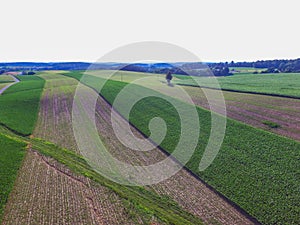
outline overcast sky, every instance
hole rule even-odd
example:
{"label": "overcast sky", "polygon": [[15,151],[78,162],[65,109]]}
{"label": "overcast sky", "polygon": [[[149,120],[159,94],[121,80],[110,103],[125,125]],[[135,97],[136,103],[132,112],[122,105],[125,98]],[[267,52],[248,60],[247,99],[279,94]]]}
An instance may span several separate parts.
{"label": "overcast sky", "polygon": [[93,62],[106,53],[118,47],[135,42],[146,41],[161,41],[178,45],[194,53],[203,61],[245,61],[261,59],[288,58],[300,58],[300,31],[299,27],[300,17],[298,1],[287,0],[283,1],[253,0],[208,0],[204,1],[194,0],[177,1],[173,0],[153,0],[149,1],[137,0],[111,0],[107,1],[95,0],[74,1],[62,0],[5,0],[0,3],[1,12],[0,17],[1,32],[0,45],[0,61],[88,61]]}

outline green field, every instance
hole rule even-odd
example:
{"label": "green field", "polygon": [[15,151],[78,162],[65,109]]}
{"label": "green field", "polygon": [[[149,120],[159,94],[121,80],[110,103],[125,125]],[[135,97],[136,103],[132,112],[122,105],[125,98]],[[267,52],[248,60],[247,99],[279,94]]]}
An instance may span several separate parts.
{"label": "green field", "polygon": [[257,68],[249,67],[229,67],[230,72],[241,74],[247,74],[255,72],[260,72],[266,70],[266,69]]}
{"label": "green field", "polygon": [[[199,121],[201,128],[198,144],[192,159],[188,162],[187,167],[221,193],[241,207],[254,217],[264,224],[298,224],[300,209],[300,198],[299,194],[300,178],[299,170],[300,148],[300,143],[232,120],[227,119],[227,127],[225,139],[218,155],[211,166],[203,172],[199,172],[199,163],[209,138],[211,126],[210,122],[211,116],[210,112],[198,107]],[[39,103],[45,80],[37,76],[19,76],[20,82],[6,90],[0,97],[0,122],[15,132],[14,135],[3,128],[0,131],[21,140],[30,141],[34,149],[66,165],[74,172],[88,177],[114,191],[124,199],[132,215],[143,215],[143,218],[150,218],[154,216],[165,222],[184,224],[199,224],[201,221],[183,210],[173,201],[140,188],[122,186],[105,179],[93,171],[83,159],[75,153],[38,139],[28,139],[24,137],[17,137],[31,134],[34,128],[39,108]],[[189,111],[191,106],[184,102],[158,92],[157,81],[164,80],[163,75],[155,75],[126,72],[117,73],[108,81],[103,79],[108,71],[92,71],[81,82],[96,89],[99,84],[105,84],[100,93],[112,104],[119,92],[130,82],[143,77],[151,77],[144,85],[143,81],[137,85],[131,85],[129,89],[121,94],[128,98],[145,94],[149,96],[154,95],[159,97],[147,97],[138,102],[132,109],[128,120],[143,133],[147,136],[150,136],[149,123],[153,117],[161,117],[166,123],[168,128],[166,136],[160,146],[171,154],[181,135],[180,117],[174,107],[161,97],[174,101],[183,109]],[[15,157],[23,157],[25,144],[0,134],[0,154],[7,164],[15,158],[7,160],[9,156],[7,151],[11,148],[22,150],[23,154],[14,153]],[[231,77],[217,78],[222,79],[245,77],[250,80],[251,76],[263,76],[266,80],[260,82],[267,82],[267,75],[235,75]],[[82,72],[70,72],[63,75],[80,80],[82,76]],[[16,177],[6,172],[6,179],[13,182]],[[68,88],[69,83],[62,80],[56,80],[60,86],[64,84]],[[273,84],[279,90],[280,84],[277,76]],[[18,163],[14,163],[17,169],[11,170],[16,172],[20,165],[22,158],[18,158]],[[188,77],[184,77],[180,82],[186,82],[190,81]],[[115,108],[123,114],[122,105]],[[293,78],[298,79],[299,74],[290,74]],[[2,207],[6,204],[3,197]],[[54,75],[48,74],[48,79]],[[7,197],[9,192],[3,192]],[[290,84],[286,82],[282,86]],[[189,144],[188,138],[185,144]]]}
{"label": "green field", "polygon": [[[265,224],[296,224],[299,222],[300,202],[299,190],[300,180],[299,168],[300,148],[300,143],[286,138],[263,131],[229,119],[227,121],[227,129],[225,139],[220,151],[217,157],[211,166],[203,172],[199,172],[198,166],[210,133],[210,114],[208,111],[198,108],[201,127],[201,133],[197,149],[192,159],[187,166],[199,176],[221,193],[236,203],[261,222]],[[173,108],[168,106],[165,101],[155,97],[142,100],[132,109],[129,120],[145,134],[149,135],[148,121],[155,116],[161,116],[173,129],[167,133],[166,137],[161,145],[164,149],[171,153],[178,140],[180,133],[180,126],[177,113]],[[108,81],[100,92],[108,101],[112,103],[115,97],[126,84],[118,81]],[[130,91],[124,94],[129,96],[133,93],[137,95],[142,92],[150,94],[155,91],[139,86],[132,85]],[[105,82],[104,79],[87,76],[82,82],[97,89],[95,85]],[[79,79],[83,75],[79,73],[70,73],[65,75]],[[187,103],[180,102],[183,108],[188,107]]]}
{"label": "green field", "polygon": [[7,75],[0,75],[0,83],[3,83],[14,82],[14,80],[11,76]]}
{"label": "green field", "polygon": [[22,160],[25,154],[25,149],[26,143],[22,142],[11,139],[5,136],[0,133],[0,144],[1,142],[0,149],[0,191],[0,223],[1,219],[3,213],[4,207],[7,201],[9,194],[13,187],[17,174],[22,162]]}
{"label": "green field", "polygon": [[41,93],[42,93],[44,84],[44,80],[36,76],[17,76],[22,81],[7,89],[0,97],[0,106],[1,104],[0,113],[0,122],[11,129],[23,135],[27,135],[31,134],[34,128],[38,112]]}
{"label": "green field", "polygon": [[[238,75],[240,74],[224,77],[216,77],[222,89],[234,90],[246,92],[250,92],[272,94],[284,96],[289,96],[300,97],[300,73],[282,73],[280,74],[248,74]],[[198,85],[198,83],[202,86],[205,87],[217,88],[212,81],[212,78],[208,77],[194,77],[191,79],[187,79],[187,77],[181,75],[177,75],[176,78],[183,78],[179,81],[174,82],[178,84],[191,85]],[[196,79],[197,83],[196,83],[193,79]]]}

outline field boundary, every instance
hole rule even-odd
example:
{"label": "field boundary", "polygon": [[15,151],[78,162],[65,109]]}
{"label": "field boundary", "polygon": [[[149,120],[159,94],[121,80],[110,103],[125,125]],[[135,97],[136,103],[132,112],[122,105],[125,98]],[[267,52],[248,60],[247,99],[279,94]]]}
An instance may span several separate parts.
{"label": "field boundary", "polygon": [[263,95],[273,97],[289,98],[292,99],[300,99],[300,97],[295,96],[287,95],[276,94],[263,92],[247,91],[233,89],[223,88],[217,88],[206,86],[201,86],[197,85],[189,84],[176,83],[175,85],[184,86],[195,87],[199,88],[203,88],[215,90],[219,90],[238,93],[250,94],[259,95]]}
{"label": "field boundary", "polygon": [[[31,134],[24,134],[15,130],[11,128],[5,124],[1,122],[0,121],[0,126],[1,126],[5,128],[14,134],[21,137],[30,137]],[[0,133],[1,135],[1,130]]]}
{"label": "field boundary", "polygon": [[[255,224],[259,225],[261,224],[256,218],[252,216],[237,204],[218,191],[210,185],[203,180],[197,175],[180,162],[173,156],[159,145],[158,145],[138,128],[124,117],[123,115],[119,113],[107,99],[100,93],[94,88],[87,84],[83,83],[79,80],[78,79],[79,82],[87,87],[88,87],[97,92],[100,97],[120,116],[129,123],[129,125],[136,129],[143,137],[148,139],[151,143],[158,147],[156,147],[156,148],[169,157],[175,162],[176,162],[192,176],[197,180],[204,184],[204,185],[223,200],[234,207],[235,209],[248,219]],[[75,78],[64,74],[60,74],[67,77],[70,77],[76,80],[78,80]]]}
{"label": "field boundary", "polygon": [[0,90],[0,95],[4,94],[2,93],[4,92],[10,87],[19,82],[20,82],[20,80],[14,76],[10,76],[14,79],[14,82],[6,82],[4,83],[9,83],[9,84]]}

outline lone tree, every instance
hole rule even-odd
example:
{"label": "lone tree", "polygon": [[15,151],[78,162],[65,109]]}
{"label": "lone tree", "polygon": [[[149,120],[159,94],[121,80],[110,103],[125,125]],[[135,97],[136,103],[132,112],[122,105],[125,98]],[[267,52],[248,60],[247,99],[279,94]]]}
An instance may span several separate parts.
{"label": "lone tree", "polygon": [[168,71],[166,75],[167,84],[170,86],[171,85],[171,81],[173,77],[170,71]]}

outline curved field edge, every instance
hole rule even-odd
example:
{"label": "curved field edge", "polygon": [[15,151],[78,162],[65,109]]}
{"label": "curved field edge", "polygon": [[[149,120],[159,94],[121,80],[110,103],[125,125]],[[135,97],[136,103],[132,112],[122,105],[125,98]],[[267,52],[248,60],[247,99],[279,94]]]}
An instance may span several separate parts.
{"label": "curved field edge", "polygon": [[10,129],[16,132],[21,135],[30,135],[33,131],[36,122],[39,109],[39,104],[45,81],[41,78],[36,76],[17,76],[20,82],[8,88],[0,97],[0,123]]}
{"label": "curved field edge", "polygon": [[[200,124],[202,124],[202,135],[200,135],[199,144],[195,153],[187,167],[211,185],[218,191],[226,196],[264,224],[272,224],[276,223],[287,224],[297,224],[298,220],[300,199],[298,192],[300,177],[299,171],[300,143],[238,122],[228,119],[227,122],[227,132],[221,149],[213,164],[203,172],[199,172],[198,168],[201,157],[204,151],[205,144],[210,133],[210,114],[208,111],[198,108],[200,116]],[[157,99],[147,100],[148,102],[145,101],[135,107],[134,113],[131,113],[130,120],[135,126],[145,134],[149,136],[148,123],[149,119],[158,114],[164,118],[160,110],[165,111],[164,104]],[[102,96],[112,103],[115,97],[126,84],[121,82],[113,81],[108,81],[100,92]],[[91,87],[98,88],[94,84],[106,82],[103,79],[90,76],[86,76],[82,82]],[[178,142],[169,134],[161,145],[166,150],[171,153],[173,145]],[[173,119],[167,118],[172,124],[178,127],[178,121],[175,113],[169,112]],[[74,72],[76,73],[63,74],[80,80],[83,74]],[[178,138],[178,130],[173,133]],[[137,94],[140,87],[133,91]],[[152,91],[143,88],[144,91]]]}
{"label": "curved field edge", "polygon": [[0,144],[1,142],[0,151],[0,207],[0,222],[1,224],[4,208],[7,202],[9,195],[13,188],[14,183],[17,176],[18,171],[21,165],[23,159],[25,155],[25,151],[26,143],[7,136],[0,133]]}
{"label": "curved field edge", "polygon": [[168,198],[160,196],[141,187],[133,187],[120,185],[104,178],[93,170],[82,157],[72,151],[59,147],[52,143],[37,138],[29,139],[29,138],[16,135],[6,128],[0,126],[0,132],[3,133],[19,142],[30,142],[30,148],[37,151],[45,157],[49,157],[66,166],[75,174],[86,177],[99,184],[110,189],[111,191],[120,196],[126,208],[127,213],[133,218],[142,216],[141,217],[147,220],[142,223],[146,224],[153,220],[156,217],[159,224],[202,224],[200,219],[188,213],[182,209],[174,202]]}

